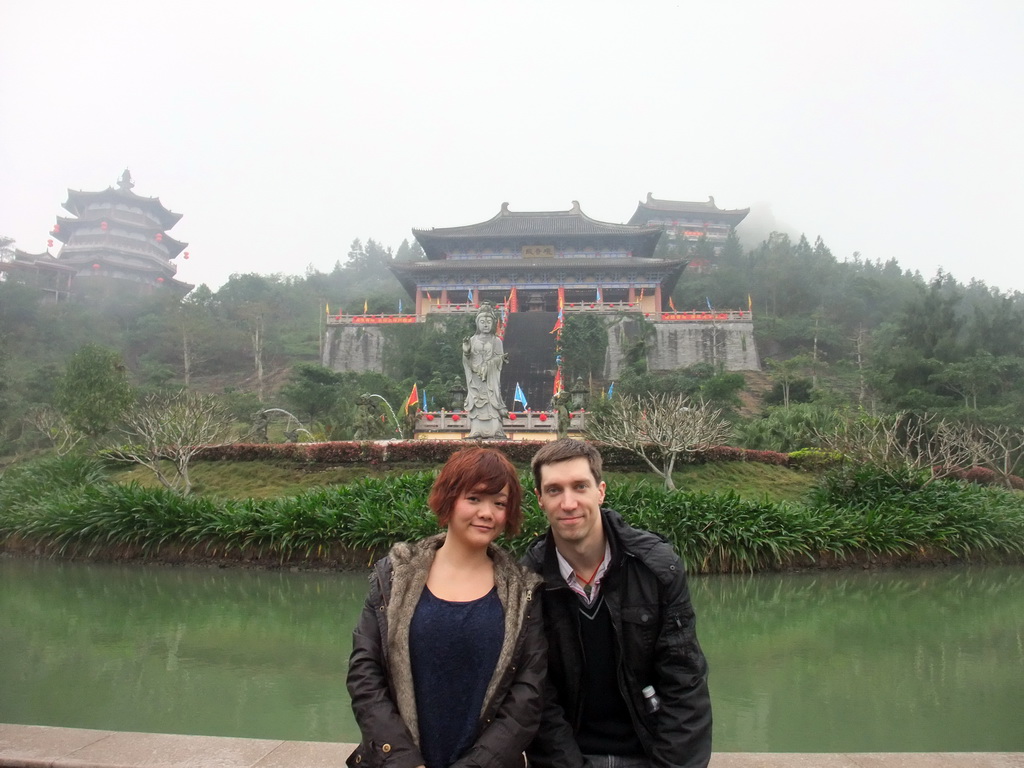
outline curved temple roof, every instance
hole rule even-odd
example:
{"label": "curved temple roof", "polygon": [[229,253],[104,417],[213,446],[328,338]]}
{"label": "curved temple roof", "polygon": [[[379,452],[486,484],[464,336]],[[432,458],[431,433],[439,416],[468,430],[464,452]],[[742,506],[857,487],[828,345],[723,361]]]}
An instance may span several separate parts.
{"label": "curved temple roof", "polygon": [[609,223],[593,219],[583,213],[578,202],[574,200],[572,208],[567,211],[537,212],[514,212],[509,210],[509,203],[503,203],[498,213],[490,219],[476,224],[454,227],[411,230],[430,260],[445,259],[445,247],[471,240],[484,241],[500,239],[521,242],[545,242],[555,238],[577,238],[583,236],[594,236],[615,241],[636,243],[632,249],[639,255],[650,255],[662,233],[662,228]]}
{"label": "curved temple roof", "polygon": [[750,208],[738,209],[722,209],[717,207],[713,197],[709,197],[707,202],[676,201],[657,199],[649,191],[646,201],[638,202],[638,206],[630,221],[631,225],[649,220],[645,213],[677,214],[689,216],[708,216],[720,221],[727,221],[732,227],[738,224],[749,214]]}
{"label": "curved temple roof", "polygon": [[109,187],[105,190],[94,192],[68,189],[68,199],[62,206],[75,216],[82,217],[91,203],[99,203],[115,204],[119,202],[125,202],[139,207],[156,216],[161,225],[165,229],[170,229],[182,218],[182,214],[172,212],[163,205],[158,198],[150,198],[141,196],[134,193],[129,189]]}

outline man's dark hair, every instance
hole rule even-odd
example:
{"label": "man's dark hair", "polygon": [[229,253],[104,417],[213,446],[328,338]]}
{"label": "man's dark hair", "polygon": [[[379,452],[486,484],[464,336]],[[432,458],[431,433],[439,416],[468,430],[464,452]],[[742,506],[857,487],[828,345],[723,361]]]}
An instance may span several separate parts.
{"label": "man's dark hair", "polygon": [[572,438],[562,438],[545,445],[537,451],[531,462],[535,488],[539,490],[541,483],[541,469],[544,465],[556,463],[582,457],[587,459],[591,473],[598,484],[602,481],[602,457],[596,448],[588,442]]}

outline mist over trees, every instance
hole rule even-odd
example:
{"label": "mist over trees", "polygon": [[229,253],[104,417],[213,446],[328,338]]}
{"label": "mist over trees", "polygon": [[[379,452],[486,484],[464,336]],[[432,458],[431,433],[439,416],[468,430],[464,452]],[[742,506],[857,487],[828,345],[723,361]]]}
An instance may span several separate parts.
{"label": "mist over trees", "polygon": [[[1024,297],[973,281],[964,285],[941,271],[929,279],[903,270],[896,261],[875,262],[859,257],[837,260],[822,240],[793,239],[778,232],[748,251],[732,235],[717,255],[709,243],[699,241],[682,254],[674,244],[659,243],[659,255],[706,259],[713,267],[701,272],[685,271],[672,296],[675,308],[750,309],[769,391],[738,414],[744,376],[702,366],[661,376],[645,369],[642,338],[615,392],[633,396],[677,393],[721,404],[751,442],[788,430],[778,441],[815,433],[799,416],[820,422],[835,409],[859,409],[872,414],[925,411],[978,424],[1019,424],[1024,416]],[[289,407],[315,435],[337,439],[359,435],[388,436],[393,429],[358,401],[362,394],[378,394],[399,410],[414,381],[441,403],[462,374],[455,342],[467,331],[455,322],[444,332],[430,324],[396,327],[383,374],[336,374],[320,367],[320,346],[327,313],[375,313],[412,312],[412,301],[388,269],[391,263],[425,258],[417,243],[403,242],[395,251],[369,238],[353,242],[328,273],[310,267],[301,275],[234,274],[218,291],[201,285],[182,301],[112,287],[101,301],[41,302],[37,289],[8,280],[0,282],[0,449],[8,454],[39,439],[26,416],[45,407],[69,406],[70,393],[58,386],[74,369],[76,355],[89,348],[92,358],[116,355],[137,398],[184,389],[218,396],[237,419],[244,421],[262,407]],[[594,384],[597,400],[610,382],[596,381],[595,350],[604,344],[589,318],[568,317],[564,337],[565,366]]]}

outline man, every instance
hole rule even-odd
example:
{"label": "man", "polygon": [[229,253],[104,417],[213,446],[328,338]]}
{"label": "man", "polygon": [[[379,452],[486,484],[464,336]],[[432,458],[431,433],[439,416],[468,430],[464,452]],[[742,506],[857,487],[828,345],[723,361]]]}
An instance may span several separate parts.
{"label": "man", "polygon": [[[689,595],[683,563],[661,536],[629,526],[615,511],[600,508],[605,498],[601,456],[590,443],[565,437],[542,447],[532,460],[535,491],[550,524],[547,534],[531,545],[522,562],[544,578],[544,619],[549,648],[547,698],[541,729],[527,753],[531,766],[564,768],[674,766],[707,767],[711,753],[711,708],[707,682],[707,664],[695,634],[695,618]],[[654,701],[645,698],[646,687],[652,686]]]}

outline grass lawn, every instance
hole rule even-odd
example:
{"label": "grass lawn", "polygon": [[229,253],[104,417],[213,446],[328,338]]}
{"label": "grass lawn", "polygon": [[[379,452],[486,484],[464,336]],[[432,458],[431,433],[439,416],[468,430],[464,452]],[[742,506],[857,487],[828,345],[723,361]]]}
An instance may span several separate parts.
{"label": "grass lawn", "polygon": [[[421,467],[393,467],[382,469],[363,466],[312,467],[271,462],[254,461],[250,462],[195,462],[190,469],[195,494],[224,498],[269,498],[295,495],[317,487],[345,484],[367,476],[380,476],[397,472],[418,471]],[[732,490],[743,498],[776,501],[793,501],[801,499],[816,481],[815,475],[779,466],[745,462],[722,462],[697,465],[687,465],[673,475],[678,490],[705,493]],[[117,482],[126,483],[134,480],[144,487],[157,487],[159,483],[150,471],[140,466],[116,471],[112,478]],[[605,478],[608,483],[641,482],[656,486],[662,483],[653,473],[635,472],[608,472]]]}

